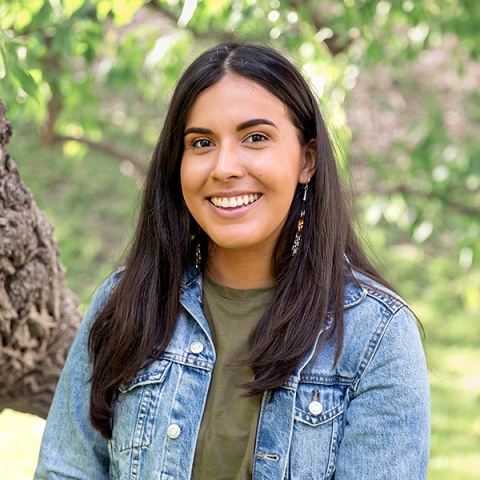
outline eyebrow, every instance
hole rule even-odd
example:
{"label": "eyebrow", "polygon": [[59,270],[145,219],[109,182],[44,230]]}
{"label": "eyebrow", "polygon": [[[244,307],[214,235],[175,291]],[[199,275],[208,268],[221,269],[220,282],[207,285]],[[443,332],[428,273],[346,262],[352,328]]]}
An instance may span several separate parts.
{"label": "eyebrow", "polygon": [[[236,131],[239,132],[254,126],[261,125],[269,125],[275,127],[278,131],[278,127],[272,122],[266,119],[254,119],[243,122],[236,126]],[[194,133],[195,134],[208,134],[212,135],[213,131],[205,128],[197,127],[191,127],[185,130],[184,136]]]}
{"label": "eyebrow", "polygon": [[239,132],[254,126],[261,125],[269,125],[274,127],[278,129],[278,127],[272,122],[266,119],[253,119],[242,123],[236,126],[236,131]]}

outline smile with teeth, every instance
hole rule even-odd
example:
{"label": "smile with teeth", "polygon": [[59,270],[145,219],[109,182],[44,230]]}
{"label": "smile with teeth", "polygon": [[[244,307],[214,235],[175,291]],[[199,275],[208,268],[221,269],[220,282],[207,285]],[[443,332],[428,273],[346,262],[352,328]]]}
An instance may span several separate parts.
{"label": "smile with teeth", "polygon": [[211,197],[210,202],[218,208],[235,208],[248,205],[253,203],[261,197],[261,194],[248,194],[232,197]]}

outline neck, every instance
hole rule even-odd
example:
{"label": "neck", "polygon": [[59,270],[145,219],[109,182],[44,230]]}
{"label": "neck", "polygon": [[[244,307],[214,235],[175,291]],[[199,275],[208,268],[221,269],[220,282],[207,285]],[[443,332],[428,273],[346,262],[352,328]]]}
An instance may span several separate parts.
{"label": "neck", "polygon": [[215,280],[225,286],[238,289],[247,289],[260,288],[273,285],[274,281],[271,269],[271,258],[272,252],[262,249],[245,251],[210,248],[209,254],[206,263],[209,272]]}

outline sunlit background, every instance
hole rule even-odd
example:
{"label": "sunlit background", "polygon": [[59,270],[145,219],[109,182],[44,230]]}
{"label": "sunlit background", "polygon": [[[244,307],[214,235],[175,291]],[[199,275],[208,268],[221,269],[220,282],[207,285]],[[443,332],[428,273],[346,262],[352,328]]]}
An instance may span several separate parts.
{"label": "sunlit background", "polygon": [[[216,43],[238,39],[266,41],[283,50],[303,69],[321,100],[346,182],[350,167],[357,200],[361,232],[375,252],[373,259],[404,296],[424,325],[432,391],[432,442],[429,480],[471,480],[480,478],[480,240],[480,39],[480,2],[468,0],[389,1],[383,0],[150,0],[2,0],[0,7],[0,95],[17,132],[8,148],[39,205],[54,225],[69,286],[78,296],[83,313],[94,289],[115,268],[135,224],[138,191],[165,112],[165,104],[180,72],[199,52]],[[21,480],[33,477],[44,420],[7,410],[0,414],[0,480]]]}

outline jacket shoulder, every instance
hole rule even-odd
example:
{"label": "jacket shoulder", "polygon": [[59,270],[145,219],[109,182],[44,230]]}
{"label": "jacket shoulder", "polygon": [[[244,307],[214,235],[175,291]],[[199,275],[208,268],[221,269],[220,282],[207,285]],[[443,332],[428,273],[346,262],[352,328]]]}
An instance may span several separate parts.
{"label": "jacket shoulder", "polygon": [[[386,338],[396,337],[398,347],[404,342],[406,338],[419,337],[417,322],[407,303],[395,292],[363,275],[355,272],[353,278],[349,279],[345,287],[346,295],[351,291],[361,292],[361,300],[350,306],[346,303],[344,315],[343,348],[338,362],[335,368],[340,375],[351,378],[356,377],[363,372],[372,359],[377,355],[382,344]],[[390,353],[381,348],[384,355]]]}
{"label": "jacket shoulder", "polygon": [[[395,292],[383,285],[360,273],[353,270],[351,275],[346,282],[345,286],[346,298],[349,291],[360,290],[364,293],[361,298],[362,302],[366,299],[369,304],[369,300],[380,303],[394,315],[399,309],[406,307],[409,309],[407,302]],[[347,302],[345,307],[348,307]]]}
{"label": "jacket shoulder", "polygon": [[87,324],[89,328],[93,322],[104,307],[111,296],[122,276],[125,267],[121,267],[112,274],[102,283],[93,296],[83,322]]}

